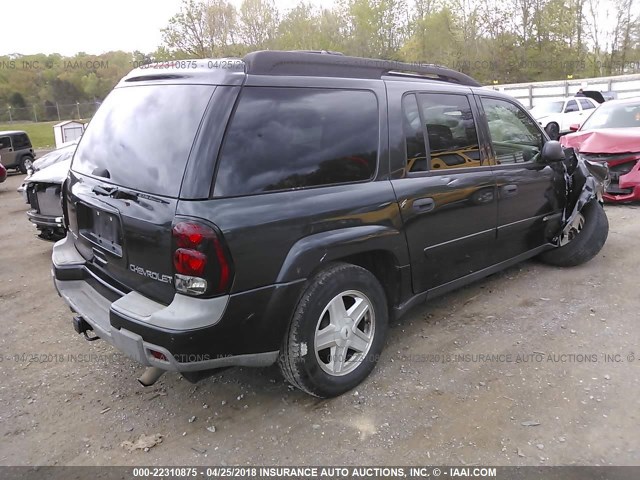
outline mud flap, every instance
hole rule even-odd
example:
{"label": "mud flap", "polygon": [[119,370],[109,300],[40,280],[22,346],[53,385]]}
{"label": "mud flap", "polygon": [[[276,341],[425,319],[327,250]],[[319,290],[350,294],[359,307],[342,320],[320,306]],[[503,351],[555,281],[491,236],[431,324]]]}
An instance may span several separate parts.
{"label": "mud flap", "polygon": [[595,198],[602,204],[603,202],[603,194],[610,182],[609,169],[606,163],[602,162],[593,162],[586,159],[572,148],[565,148],[565,155],[566,159],[564,163],[565,169],[565,179],[567,187],[566,203],[563,214],[562,228],[556,238],[556,245],[559,246],[562,235],[566,230],[570,228],[575,218],[585,205]]}

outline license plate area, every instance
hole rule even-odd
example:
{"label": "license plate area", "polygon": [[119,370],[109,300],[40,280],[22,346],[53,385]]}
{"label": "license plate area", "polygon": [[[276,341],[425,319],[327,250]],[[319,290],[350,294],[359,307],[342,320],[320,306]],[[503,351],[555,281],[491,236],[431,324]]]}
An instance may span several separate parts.
{"label": "license plate area", "polygon": [[91,207],[79,202],[76,207],[78,224],[79,235],[94,244],[114,255],[118,257],[122,257],[122,236],[120,218],[116,213],[109,212]]}

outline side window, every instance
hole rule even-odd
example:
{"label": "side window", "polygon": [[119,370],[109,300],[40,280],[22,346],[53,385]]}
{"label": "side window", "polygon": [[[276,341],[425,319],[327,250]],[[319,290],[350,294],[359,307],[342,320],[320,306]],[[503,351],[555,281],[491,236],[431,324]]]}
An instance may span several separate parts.
{"label": "side window", "polygon": [[479,153],[479,143],[474,118],[468,98],[464,95],[448,94],[432,94],[424,93],[419,95],[419,99],[422,118],[425,124],[430,153],[430,171],[436,171],[457,168],[477,167],[482,166]]}
{"label": "side window", "polygon": [[596,108],[595,107],[589,100],[585,99],[579,99],[580,105],[581,105],[583,110],[592,109]]}
{"label": "side window", "polygon": [[298,88],[246,87],[243,91],[227,132],[220,155],[214,195],[219,196],[247,195],[269,191],[297,189],[316,186],[365,181],[372,179],[376,171],[379,135],[379,120],[377,99],[371,91]]}
{"label": "side window", "polygon": [[11,147],[11,142],[9,137],[0,137],[0,150],[5,149],[7,149]]}
{"label": "side window", "polygon": [[535,160],[542,149],[543,137],[541,132],[522,108],[506,100],[482,97],[481,101],[486,115],[493,148],[496,156],[494,164],[506,164],[527,162]]}
{"label": "side window", "polygon": [[14,146],[15,150],[30,148],[31,146],[28,136],[25,134],[21,134],[14,137]]}
{"label": "side window", "polygon": [[578,111],[579,109],[577,102],[575,100],[571,100],[569,101],[568,101],[565,108],[564,113],[569,113]]}
{"label": "side window", "polygon": [[406,142],[406,150],[407,172],[421,172],[427,170],[426,149],[423,130],[416,97],[412,94],[403,97],[402,104],[404,124],[403,128]]}

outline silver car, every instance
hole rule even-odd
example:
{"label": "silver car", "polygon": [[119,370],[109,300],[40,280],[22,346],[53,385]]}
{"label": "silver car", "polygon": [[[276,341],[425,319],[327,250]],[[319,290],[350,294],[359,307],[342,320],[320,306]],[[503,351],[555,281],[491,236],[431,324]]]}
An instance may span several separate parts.
{"label": "silver car", "polygon": [[27,213],[28,218],[38,230],[40,238],[55,241],[62,238],[66,235],[66,229],[64,225],[61,198],[62,185],[66,179],[77,145],[77,141],[66,145],[45,155],[30,167],[28,176],[18,190],[24,197],[26,202],[30,204],[31,208]]}

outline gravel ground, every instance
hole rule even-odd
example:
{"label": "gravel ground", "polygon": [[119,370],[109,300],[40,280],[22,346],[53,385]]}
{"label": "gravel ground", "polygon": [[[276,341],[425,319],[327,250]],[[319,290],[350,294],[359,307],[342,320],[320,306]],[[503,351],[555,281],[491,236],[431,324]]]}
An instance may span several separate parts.
{"label": "gravel ground", "polygon": [[[386,349],[375,372],[357,390],[333,400],[317,400],[287,386],[277,369],[231,369],[193,386],[177,374],[167,373],[155,386],[145,389],[135,381],[144,369],[103,342],[87,342],[73,331],[70,311],[56,294],[49,277],[51,244],[37,239],[25,215],[26,206],[15,191],[23,176],[13,174],[0,187],[0,314],[3,331],[0,341],[0,465],[75,465],[286,464],[379,465],[391,464],[494,465],[640,465],[640,364],[637,268],[640,258],[640,209],[636,206],[606,206],[612,230],[604,250],[587,265],[569,269],[552,268],[531,260],[413,310],[390,329]],[[144,434],[162,441],[147,450],[125,448]]]}

